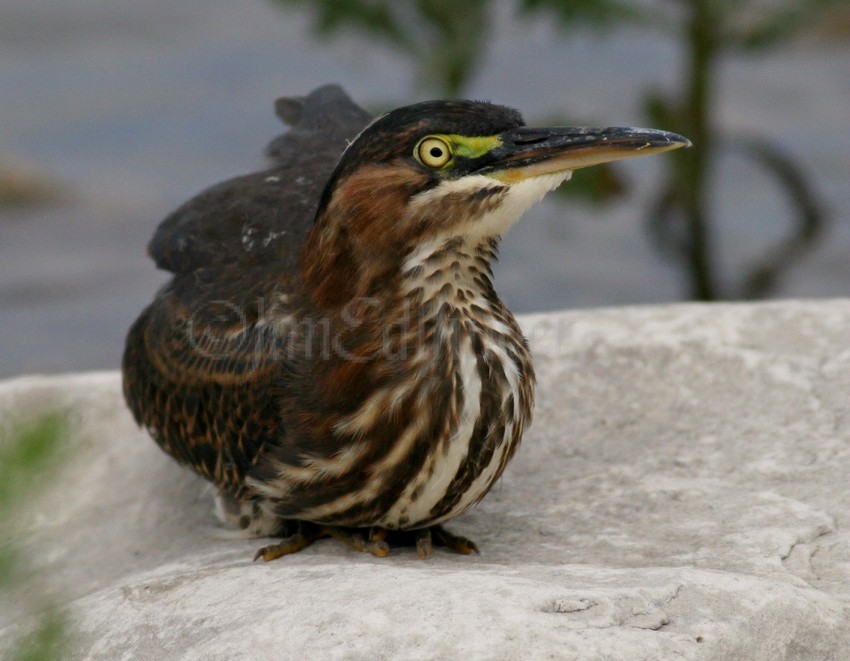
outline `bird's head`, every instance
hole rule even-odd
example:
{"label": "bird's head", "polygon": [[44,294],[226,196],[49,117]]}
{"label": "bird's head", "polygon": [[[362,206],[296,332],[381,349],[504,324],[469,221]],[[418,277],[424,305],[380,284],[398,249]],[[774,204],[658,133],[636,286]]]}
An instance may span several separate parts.
{"label": "bird's head", "polygon": [[672,133],[648,129],[624,128],[528,128],[517,110],[486,102],[455,100],[423,102],[398,109],[381,116],[364,129],[345,150],[323,193],[304,256],[307,279],[317,298],[329,302],[375,291],[371,284],[389,275],[414,250],[425,243],[460,237],[465,242],[479,244],[501,236],[529,207],[570,177],[574,169],[626,158],[656,153],[690,145],[689,140]]}

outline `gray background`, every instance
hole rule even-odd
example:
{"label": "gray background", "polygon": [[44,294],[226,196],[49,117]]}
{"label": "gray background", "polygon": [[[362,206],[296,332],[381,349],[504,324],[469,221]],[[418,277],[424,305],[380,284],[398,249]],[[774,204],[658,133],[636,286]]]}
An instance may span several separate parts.
{"label": "gray background", "polygon": [[[157,223],[183,200],[216,181],[261,167],[263,146],[283,129],[271,110],[275,96],[303,94],[323,83],[341,82],[356,100],[377,109],[428,97],[416,87],[410,63],[393,52],[378,50],[353,37],[322,43],[312,37],[308,17],[262,1],[188,0],[174,1],[0,0],[0,159],[37,169],[58,184],[60,197],[50,206],[0,210],[0,375],[118,367],[125,330],[165,278],[145,256],[144,248]],[[775,139],[817,177],[817,185],[831,212],[832,227],[816,251],[789,274],[777,295],[784,297],[847,296],[850,264],[850,46],[818,45],[808,42],[769,56],[724,61],[717,105],[722,130],[755,131]],[[622,164],[636,191],[631,199],[601,208],[545,202],[531,211],[504,241],[496,285],[514,311],[676,301],[684,290],[680,274],[654,251],[643,229],[641,208],[659,174],[656,158]],[[469,95],[519,107],[530,123],[563,114],[597,124],[641,125],[639,94],[651,85],[672,91],[680,75],[677,45],[652,33],[618,31],[606,37],[581,33],[568,39],[544,21],[517,22],[506,3],[498,18],[496,35]],[[729,269],[747,260],[767,240],[781,236],[789,222],[779,188],[732,154],[719,160],[718,190],[711,192],[721,223],[715,257]]]}

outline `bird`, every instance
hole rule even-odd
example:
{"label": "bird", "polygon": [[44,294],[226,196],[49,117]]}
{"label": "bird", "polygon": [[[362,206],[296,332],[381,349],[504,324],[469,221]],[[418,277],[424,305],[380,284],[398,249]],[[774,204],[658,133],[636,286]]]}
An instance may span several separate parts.
{"label": "bird", "polygon": [[213,186],[185,203],[160,224],[147,249],[158,267],[173,274],[129,329],[122,362],[124,396],[134,418],[166,453],[215,485],[218,518],[249,536],[279,539],[259,549],[254,558],[267,561],[299,551],[326,536],[381,558],[395,545],[415,545],[418,558],[429,558],[435,545],[466,554],[478,552],[476,542],[448,531],[443,524],[475,506],[499,480],[533,417],[535,379],[531,352],[519,324],[496,293],[492,268],[501,238],[529,207],[570,178],[574,169],[690,146],[688,139],[668,131],[632,128],[527,127],[519,111],[487,101],[433,100],[400,107],[375,118],[352,101],[341,87],[331,84],[304,96],[278,99],[276,112],[292,129],[269,144],[270,168]]}

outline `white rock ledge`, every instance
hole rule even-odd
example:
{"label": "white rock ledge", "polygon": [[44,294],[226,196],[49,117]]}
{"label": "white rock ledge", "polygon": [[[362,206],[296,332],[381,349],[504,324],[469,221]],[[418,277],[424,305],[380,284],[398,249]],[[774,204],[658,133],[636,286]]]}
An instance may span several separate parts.
{"label": "white rock ledge", "polygon": [[[466,558],[439,550],[425,563],[407,548],[379,560],[325,540],[297,555],[266,564],[250,562],[258,540],[225,539],[215,525],[208,487],[167,458],[134,424],[123,403],[116,372],[46,377],[27,376],[0,383],[0,414],[4,424],[57,409],[73,409],[72,457],[48,493],[33,494],[33,519],[21,541],[45,582],[57,588],[71,613],[76,635],[68,658],[278,659],[283,658],[510,658],[713,659],[850,659],[850,300],[729,305],[687,305],[587,311],[530,316],[521,320],[533,344],[539,379],[537,417],[505,478],[477,509],[449,527],[478,541],[482,555]],[[6,610],[0,616],[0,657],[27,624],[26,617]]]}

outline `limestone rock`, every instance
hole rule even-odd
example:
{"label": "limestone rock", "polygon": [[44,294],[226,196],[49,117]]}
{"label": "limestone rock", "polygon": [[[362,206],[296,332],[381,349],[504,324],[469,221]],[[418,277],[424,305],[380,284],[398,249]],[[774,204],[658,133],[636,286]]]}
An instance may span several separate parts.
{"label": "limestone rock", "polygon": [[[533,346],[539,380],[536,419],[502,481],[476,509],[448,526],[480,543],[481,556],[463,558],[438,549],[431,561],[418,561],[412,549],[398,549],[386,560],[358,554],[334,542],[320,542],[303,552],[267,564],[250,562],[261,541],[228,538],[213,519],[209,487],[166,457],[134,424],[123,404],[117,372],[20,378],[0,383],[0,415],[4,425],[55,409],[71,410],[70,459],[49,491],[33,495],[30,522],[20,541],[46,581],[62,596],[75,630],[68,658],[274,659],[291,657],[324,658],[694,658],[705,659],[850,658],[850,300],[736,305],[682,305],[585,311],[529,316],[521,320]],[[0,615],[0,658],[27,625],[28,617],[4,607]]]}

